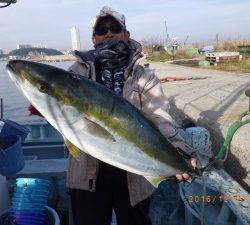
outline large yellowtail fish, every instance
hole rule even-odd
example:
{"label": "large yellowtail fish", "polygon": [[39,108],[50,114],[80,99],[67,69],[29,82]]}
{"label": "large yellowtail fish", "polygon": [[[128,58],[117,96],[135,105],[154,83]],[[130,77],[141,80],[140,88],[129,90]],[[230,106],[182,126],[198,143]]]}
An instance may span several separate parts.
{"label": "large yellowtail fish", "polygon": [[30,102],[47,120],[50,124],[54,127],[68,140],[68,144],[73,148],[78,149],[100,160],[112,165],[136,174],[142,175],[155,185],[161,180],[175,175],[180,172],[185,172],[190,170],[186,162],[178,152],[151,122],[134,106],[124,99],[116,95],[105,87],[91,80],[86,78],[49,65],[34,62],[18,60],[8,62],[7,69],[11,78],[24,95]]}

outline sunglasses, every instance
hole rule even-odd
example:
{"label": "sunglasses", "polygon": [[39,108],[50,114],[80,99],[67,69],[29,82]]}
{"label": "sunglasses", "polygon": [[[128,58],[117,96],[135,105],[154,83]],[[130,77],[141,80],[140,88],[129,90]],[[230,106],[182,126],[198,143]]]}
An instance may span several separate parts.
{"label": "sunglasses", "polygon": [[113,34],[117,34],[123,31],[123,27],[119,24],[116,23],[112,24],[108,27],[106,26],[97,26],[94,31],[94,35],[103,36],[101,35],[105,35],[109,32],[107,31],[111,31]]}

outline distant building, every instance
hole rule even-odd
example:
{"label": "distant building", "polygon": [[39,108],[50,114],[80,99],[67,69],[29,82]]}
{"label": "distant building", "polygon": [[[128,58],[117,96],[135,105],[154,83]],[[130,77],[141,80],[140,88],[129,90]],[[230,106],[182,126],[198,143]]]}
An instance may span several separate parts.
{"label": "distant building", "polygon": [[72,27],[70,31],[71,31],[71,38],[72,44],[72,48],[73,52],[75,50],[79,50],[81,49],[80,40],[80,33],[78,28],[74,26],[75,27]]}
{"label": "distant building", "polygon": [[71,52],[70,50],[61,50],[61,51],[64,55],[68,55],[72,53]]}
{"label": "distant building", "polygon": [[26,44],[18,44],[17,47],[17,49],[30,48],[33,46]]}
{"label": "distant building", "polygon": [[9,56],[9,60],[11,60],[22,59],[22,57],[18,56]]}
{"label": "distant building", "polygon": [[35,48],[47,48],[47,45],[39,44],[37,44],[32,46]]}
{"label": "distant building", "polygon": [[4,52],[1,48],[0,51],[0,55],[4,54]]}

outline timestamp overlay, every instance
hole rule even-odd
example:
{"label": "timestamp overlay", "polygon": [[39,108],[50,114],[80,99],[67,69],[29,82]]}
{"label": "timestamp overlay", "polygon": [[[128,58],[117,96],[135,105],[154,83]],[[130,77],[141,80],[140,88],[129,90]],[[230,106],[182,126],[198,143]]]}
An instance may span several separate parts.
{"label": "timestamp overlay", "polygon": [[201,203],[203,202],[207,203],[220,202],[228,202],[230,200],[234,200],[239,203],[240,203],[248,198],[248,196],[236,195],[232,196],[226,195],[189,195],[188,198],[188,202],[191,203]]}

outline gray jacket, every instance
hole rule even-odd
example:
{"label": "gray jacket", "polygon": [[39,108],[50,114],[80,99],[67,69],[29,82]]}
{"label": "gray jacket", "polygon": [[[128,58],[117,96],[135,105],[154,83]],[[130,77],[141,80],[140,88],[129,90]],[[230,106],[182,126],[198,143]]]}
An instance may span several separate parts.
{"label": "gray jacket", "polygon": [[[123,97],[139,109],[156,124],[161,132],[175,147],[179,147],[185,151],[189,151],[189,147],[176,131],[174,121],[168,113],[169,109],[169,104],[164,96],[160,81],[151,70],[140,65],[139,59],[142,57],[140,44],[130,39],[130,45],[134,48],[135,52],[131,57],[130,63],[124,71],[125,81],[123,91]],[[98,160],[82,152],[79,160],[77,160],[70,155],[69,160],[67,176],[67,187],[72,188],[93,191],[95,191],[95,187],[98,171]],[[127,172],[127,181],[130,198],[130,202],[132,206],[145,199],[151,195],[154,188],[143,176],[141,176]],[[70,71],[88,77],[93,80],[96,80],[95,66],[93,60],[93,56],[92,51],[84,53],[76,52],[77,61],[69,68]]]}

